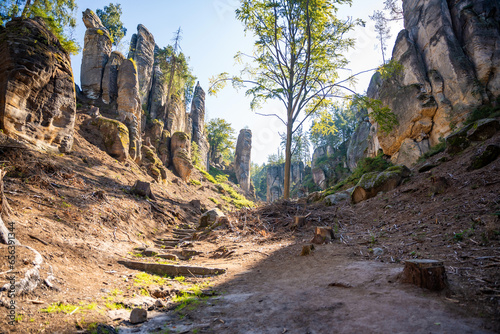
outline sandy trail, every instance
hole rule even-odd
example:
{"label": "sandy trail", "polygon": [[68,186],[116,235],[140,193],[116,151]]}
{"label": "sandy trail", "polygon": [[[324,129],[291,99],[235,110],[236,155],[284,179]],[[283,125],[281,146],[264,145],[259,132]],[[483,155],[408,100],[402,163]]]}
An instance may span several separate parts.
{"label": "sandy trail", "polygon": [[403,270],[403,265],[362,260],[353,254],[352,248],[337,244],[319,246],[311,256],[299,257],[301,245],[295,244],[278,250],[252,267],[232,274],[232,278],[215,287],[222,294],[183,312],[181,317],[169,313],[157,316],[141,326],[122,328],[120,333],[150,333],[168,330],[179,333],[407,333],[489,333],[482,319],[471,318],[443,293],[435,293],[397,282],[396,277]]}

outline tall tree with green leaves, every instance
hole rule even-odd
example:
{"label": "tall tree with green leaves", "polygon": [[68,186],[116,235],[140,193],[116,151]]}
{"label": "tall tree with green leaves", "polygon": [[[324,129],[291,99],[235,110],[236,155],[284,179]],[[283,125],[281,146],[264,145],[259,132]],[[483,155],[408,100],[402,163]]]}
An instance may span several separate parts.
{"label": "tall tree with green leaves", "polygon": [[[345,35],[360,21],[342,20],[335,16],[340,4],[351,4],[352,0],[241,0],[241,6],[236,12],[237,18],[244,23],[245,31],[256,35],[254,54],[248,56],[254,64],[246,66],[241,77],[230,77],[226,72],[213,79],[208,93],[214,93],[223,88],[226,82],[231,81],[235,87],[250,85],[245,94],[252,96],[251,107],[255,109],[268,100],[280,100],[284,107],[284,115],[272,114],[261,114],[261,115],[278,117],[286,127],[284,198],[288,200],[290,193],[290,172],[292,153],[292,136],[306,119],[320,108],[332,102],[333,98],[340,95],[346,84],[352,77],[340,81],[338,70],[345,67],[348,62],[343,53],[354,45],[354,40]],[[246,55],[239,53],[238,58],[243,59]]]}
{"label": "tall tree with green leaves", "polygon": [[389,21],[401,20],[403,17],[403,12],[400,5],[400,0],[384,0],[384,9],[374,11],[373,15],[369,16],[371,20],[375,21],[375,31],[377,34],[377,38],[379,41],[383,62],[385,65],[386,61],[386,56],[387,42],[390,37],[391,39]]}
{"label": "tall tree with green leaves", "polygon": [[113,45],[116,47],[120,44],[120,42],[126,34],[127,30],[123,25],[121,18],[122,10],[120,4],[116,4],[110,3],[108,6],[104,6],[103,10],[99,9],[96,10],[96,15],[100,18],[102,23],[108,30],[113,41]]}
{"label": "tall tree with green leaves", "polygon": [[45,22],[48,28],[59,40],[62,46],[71,54],[77,54],[80,48],[78,44],[71,36],[71,30],[76,27],[76,22],[75,15],[77,7],[75,0],[2,0],[0,3],[0,24],[4,24],[12,19],[17,17],[28,18],[41,17]]}
{"label": "tall tree with green leaves", "polygon": [[311,141],[315,147],[329,145],[333,148],[337,148],[351,137],[355,130],[356,122],[355,112],[356,108],[349,103],[345,103],[343,104],[334,104],[314,115],[309,135]]}
{"label": "tall tree with green leaves", "polygon": [[208,141],[210,146],[210,150],[209,154],[210,158],[210,161],[214,161],[215,158],[218,152],[227,160],[229,159],[229,156],[234,149],[235,145],[234,129],[232,128],[230,123],[223,119],[219,118],[215,118],[210,120],[206,126],[206,131],[208,135]]}
{"label": "tall tree with green leaves", "polygon": [[193,96],[196,77],[192,73],[188,63],[190,57],[186,57],[181,50],[180,43],[182,39],[182,31],[180,27],[174,34],[173,44],[163,48],[158,51],[157,58],[164,77],[163,78],[167,88],[167,104],[168,104],[172,95],[178,95],[183,94],[185,99],[186,108],[188,108]]}

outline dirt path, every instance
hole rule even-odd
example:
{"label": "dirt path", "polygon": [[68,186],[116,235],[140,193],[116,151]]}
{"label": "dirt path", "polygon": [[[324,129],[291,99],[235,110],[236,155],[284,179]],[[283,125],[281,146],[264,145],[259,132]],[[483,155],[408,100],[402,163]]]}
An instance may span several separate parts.
{"label": "dirt path", "polygon": [[296,244],[279,249],[250,268],[236,267],[215,288],[222,295],[210,299],[194,308],[174,315],[170,313],[161,314],[139,327],[121,328],[121,333],[149,333],[166,331],[185,333],[453,333],[490,333],[482,319],[469,318],[452,300],[446,298],[445,294],[431,293],[415,287],[398,283],[395,278],[402,270],[402,265],[360,260],[352,253],[352,248],[340,244],[320,245],[312,255],[304,257],[298,256],[302,245]]}

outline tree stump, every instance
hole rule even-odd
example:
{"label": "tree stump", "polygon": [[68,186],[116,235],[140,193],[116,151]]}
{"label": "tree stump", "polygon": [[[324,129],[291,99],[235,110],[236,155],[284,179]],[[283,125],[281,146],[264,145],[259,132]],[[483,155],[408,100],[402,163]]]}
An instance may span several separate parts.
{"label": "tree stump", "polygon": [[418,259],[414,260],[409,260],[405,261],[405,266],[402,277],[402,283],[409,283],[434,291],[440,291],[448,287],[448,283],[445,269],[442,261],[439,261],[427,259]]}
{"label": "tree stump", "polygon": [[329,227],[320,227],[316,226],[314,232],[314,236],[312,240],[311,239],[311,243],[320,244],[327,243],[331,242],[334,238],[333,228]]}
{"label": "tree stump", "polygon": [[294,220],[291,226],[291,229],[296,229],[301,227],[305,225],[307,217],[305,216],[296,216],[295,215]]}
{"label": "tree stump", "polygon": [[143,197],[147,197],[153,200],[155,200],[156,199],[154,195],[151,190],[151,185],[149,182],[145,182],[137,180],[131,190],[132,193]]}

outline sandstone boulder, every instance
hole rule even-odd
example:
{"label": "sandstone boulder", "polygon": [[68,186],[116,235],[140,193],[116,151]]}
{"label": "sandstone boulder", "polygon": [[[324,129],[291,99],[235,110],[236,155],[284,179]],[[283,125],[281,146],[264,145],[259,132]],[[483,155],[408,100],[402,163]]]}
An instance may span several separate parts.
{"label": "sandstone boulder", "polygon": [[345,191],[341,191],[327,196],[324,199],[324,204],[327,206],[331,206],[336,205],[350,198],[351,196],[351,191],[354,189],[350,189]]}
{"label": "sandstone boulder", "polygon": [[167,107],[167,113],[165,126],[167,130],[171,133],[178,132],[178,131],[190,133],[191,135],[191,127],[186,126],[188,120],[186,116],[185,107],[184,103],[178,95],[173,95],[171,98]]}
{"label": "sandstone boulder", "polygon": [[51,147],[62,152],[69,152],[72,147],[76,108],[75,87],[73,80],[70,58],[57,39],[47,28],[42,19],[30,19],[24,20],[14,19],[0,29],[0,127],[8,136],[18,140],[23,140],[42,147]]}
{"label": "sandstone boulder", "polygon": [[101,94],[101,85],[104,69],[112,50],[112,42],[108,31],[103,25],[98,16],[88,8],[83,14],[83,20],[87,28],[84,40],[84,47],[82,53],[81,75],[80,77],[82,93],[88,98],[93,99],[98,99]]}
{"label": "sandstone boulder", "polygon": [[499,157],[500,153],[500,146],[491,144],[487,146],[483,149],[471,159],[470,165],[467,169],[470,171],[482,168],[494,161]]}
{"label": "sandstone boulder", "polygon": [[138,308],[134,308],[131,312],[129,321],[130,321],[131,324],[135,324],[142,323],[147,321],[147,310]]}
{"label": "sandstone boulder", "polygon": [[128,58],[133,59],[137,65],[137,70],[139,83],[140,103],[141,106],[146,103],[151,89],[154,60],[155,43],[153,35],[148,31],[146,27],[141,24],[137,25],[137,33],[132,36],[129,51]]}
{"label": "sandstone boulder", "polygon": [[110,56],[105,66],[103,74],[102,83],[102,101],[107,104],[109,104],[116,101],[118,96],[118,71],[121,64],[126,58],[118,51],[113,51]]}
{"label": "sandstone boulder", "polygon": [[111,119],[100,116],[96,118],[95,123],[102,135],[104,145],[108,154],[119,161],[124,161],[128,158],[129,146],[129,132],[127,127],[122,123],[116,120]]}
{"label": "sandstone boulder", "polygon": [[156,154],[154,147],[146,145],[143,145],[141,149],[142,151],[142,162],[146,167],[149,175],[150,175],[159,183],[163,182],[167,180],[167,174],[166,169],[161,161]]}
{"label": "sandstone boulder", "polygon": [[201,216],[199,220],[199,224],[198,228],[206,228],[218,223],[217,222],[222,218],[226,216],[225,215],[220,209],[216,208],[213,209],[206,212]]}
{"label": "sandstone boulder", "polygon": [[492,137],[496,132],[500,131],[500,122],[495,119],[483,119],[474,123],[471,129],[467,133],[467,138],[472,141],[484,141]]}
{"label": "sandstone boulder", "polygon": [[171,147],[170,149],[173,155],[179,149],[185,149],[190,155],[191,149],[191,143],[189,135],[183,132],[176,132],[172,135],[171,140]]}
{"label": "sandstone boulder", "polygon": [[139,95],[139,89],[136,64],[131,60],[126,58],[120,66],[118,76],[118,96],[117,100],[118,118],[129,128],[130,144],[130,157],[136,161],[140,161],[141,149],[141,116],[142,112]]}
{"label": "sandstone boulder", "polygon": [[242,129],[239,134],[235,151],[235,159],[234,164],[236,177],[243,191],[248,192],[250,191],[251,178],[250,174],[251,154],[252,137],[252,133],[250,129]]}
{"label": "sandstone boulder", "polygon": [[188,181],[194,167],[192,163],[190,153],[185,149],[181,148],[176,150],[174,154],[172,159],[173,165],[175,169],[181,178],[186,182]]}
{"label": "sandstone boulder", "polygon": [[470,124],[452,133],[444,139],[446,140],[447,153],[451,154],[455,154],[462,151],[470,146],[470,141],[467,137],[468,132],[474,125]]}
{"label": "sandstone boulder", "polygon": [[355,204],[376,196],[380,192],[384,191],[385,192],[395,189],[400,184],[402,180],[410,175],[410,170],[404,164],[399,166],[393,166],[380,173],[374,172],[364,174],[358,183],[354,188],[351,194],[351,201]]}

